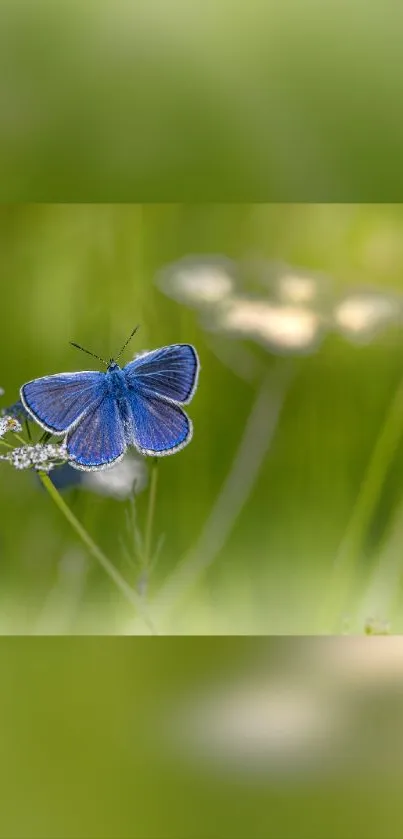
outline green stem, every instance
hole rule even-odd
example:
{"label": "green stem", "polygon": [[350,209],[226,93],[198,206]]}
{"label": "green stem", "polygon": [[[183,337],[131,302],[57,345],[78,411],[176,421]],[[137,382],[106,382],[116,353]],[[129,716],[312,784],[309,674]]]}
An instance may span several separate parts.
{"label": "green stem", "polygon": [[3,439],[0,439],[0,444],[5,446],[10,449],[14,449],[14,447],[9,443]]}
{"label": "green stem", "polygon": [[361,624],[368,614],[372,614],[390,621],[394,633],[401,633],[400,623],[403,588],[401,548],[403,541],[403,504],[401,500],[395,511],[372,573],[366,592],[363,597],[360,616]]}
{"label": "green stem", "polygon": [[25,446],[28,445],[26,440],[22,437],[18,434],[20,433],[14,431],[9,433],[13,433],[14,437],[22,444]]}
{"label": "green stem", "polygon": [[386,474],[402,433],[403,421],[403,380],[402,378],[393,396],[386,416],[377,439],[350,519],[335,559],[332,577],[329,583],[328,594],[321,612],[321,628],[325,631],[335,631],[342,614],[342,610],[348,606],[348,597],[356,581],[356,568],[359,560],[363,539],[375,510]]}
{"label": "green stem", "polygon": [[134,591],[120,574],[114,566],[98,547],[67,505],[50,479],[48,474],[40,471],[38,474],[43,485],[59,509],[84,543],[91,554],[100,564],[119,589],[126,599],[141,615],[153,635],[158,634],[139,595]]}
{"label": "green stem", "polygon": [[158,468],[158,459],[154,458],[151,470],[151,475],[149,501],[147,515],[144,550],[144,565],[145,569],[148,569],[151,559],[153,526],[155,513],[157,488]]}

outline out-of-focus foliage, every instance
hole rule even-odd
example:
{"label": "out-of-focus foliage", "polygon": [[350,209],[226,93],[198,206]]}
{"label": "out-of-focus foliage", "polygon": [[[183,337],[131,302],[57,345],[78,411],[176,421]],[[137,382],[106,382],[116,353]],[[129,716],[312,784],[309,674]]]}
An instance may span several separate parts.
{"label": "out-of-focus foliage", "polygon": [[401,839],[403,810],[400,792],[402,767],[402,642],[400,638],[288,639],[156,639],[67,639],[9,639],[0,646],[0,666],[7,675],[0,693],[2,756],[0,775],[4,801],[0,817],[1,836],[88,839],[94,836],[139,838],[148,837],[250,837],[254,839],[321,839],[325,836]]}
{"label": "out-of-focus foliage", "polygon": [[36,1],[4,0],[0,12],[0,147],[2,200],[250,200],[399,200],[402,191],[401,42],[402,9],[399,4],[327,1],[325,13],[316,0],[270,3],[260,0],[247,4],[207,1],[195,7],[183,0],[162,3],[151,0]]}

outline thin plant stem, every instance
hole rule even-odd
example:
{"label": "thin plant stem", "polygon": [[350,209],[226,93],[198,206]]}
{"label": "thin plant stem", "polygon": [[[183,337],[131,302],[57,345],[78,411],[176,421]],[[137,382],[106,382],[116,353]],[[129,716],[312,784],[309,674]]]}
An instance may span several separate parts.
{"label": "thin plant stem", "polygon": [[395,512],[387,535],[378,557],[365,593],[362,599],[362,603],[358,617],[361,627],[370,614],[389,621],[395,634],[401,630],[396,624],[400,618],[403,582],[403,574],[401,552],[401,548],[403,541],[403,502],[401,501]]}
{"label": "thin plant stem", "polygon": [[200,576],[215,560],[228,538],[237,518],[249,497],[255,484],[260,468],[274,436],[289,387],[295,372],[293,364],[282,361],[277,363],[273,371],[266,375],[253,405],[237,452],[232,465],[196,545],[173,572],[154,600],[153,607],[161,620],[168,615],[182,598],[195,584]]}
{"label": "thin plant stem", "polygon": [[5,446],[10,449],[14,449],[14,447],[9,442],[4,440],[5,439],[0,439],[0,444]]}
{"label": "thin plant stem", "polygon": [[363,541],[380,496],[382,486],[393,456],[402,435],[403,423],[403,379],[401,379],[393,395],[385,418],[375,443],[365,476],[362,482],[354,508],[335,559],[333,570],[328,586],[328,595],[324,600],[320,612],[320,629],[324,632],[337,631],[343,612],[348,606],[348,599],[355,584],[357,568]]}
{"label": "thin plant stem", "polygon": [[48,474],[40,471],[38,474],[43,485],[61,512],[84,543],[91,554],[100,564],[127,600],[139,613],[153,635],[158,635],[156,629],[140,596],[133,590],[111,562],[99,548],[85,529],[72,512],[50,479]]}
{"label": "thin plant stem", "polygon": [[27,441],[16,432],[12,432],[14,436],[19,442],[25,446],[27,445]]}
{"label": "thin plant stem", "polygon": [[151,561],[152,549],[153,526],[154,522],[155,514],[157,490],[158,474],[158,459],[154,458],[152,463],[151,472],[150,487],[146,525],[144,542],[143,573],[147,575]]}

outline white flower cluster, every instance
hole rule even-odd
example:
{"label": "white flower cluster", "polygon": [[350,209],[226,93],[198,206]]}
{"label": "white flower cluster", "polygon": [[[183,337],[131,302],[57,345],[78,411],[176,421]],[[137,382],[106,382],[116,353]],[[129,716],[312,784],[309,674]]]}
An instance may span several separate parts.
{"label": "white flower cluster", "polygon": [[201,313],[201,324],[208,331],[254,341],[270,351],[281,354],[308,353],[314,351],[327,333],[336,332],[354,344],[364,344],[371,341],[386,328],[403,322],[403,295],[384,289],[361,288],[346,290],[340,295],[330,278],[309,270],[289,266],[284,263],[255,259],[237,263],[220,256],[196,256],[183,259],[166,267],[157,278],[157,285],[168,296]]}
{"label": "white flower cluster", "polygon": [[56,466],[60,465],[67,460],[67,452],[63,445],[48,444],[44,445],[40,444],[28,445],[22,446],[11,451],[5,455],[1,456],[0,460],[9,462],[16,469],[21,470],[33,468],[39,471],[49,472]]}
{"label": "white flower cluster", "polygon": [[0,408],[0,417],[4,417],[7,416],[15,418],[15,419],[32,421],[32,418],[28,414],[23,405],[21,401],[17,401],[17,402],[4,408]]}
{"label": "white flower cluster", "polygon": [[0,419],[0,438],[4,436],[7,432],[20,432],[22,429],[20,422],[15,418],[11,416],[7,415]]}

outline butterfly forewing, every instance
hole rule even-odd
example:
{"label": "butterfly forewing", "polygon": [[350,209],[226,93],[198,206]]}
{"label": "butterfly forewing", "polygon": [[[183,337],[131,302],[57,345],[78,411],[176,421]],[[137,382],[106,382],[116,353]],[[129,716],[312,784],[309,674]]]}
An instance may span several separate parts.
{"label": "butterfly forewing", "polygon": [[79,373],[67,373],[48,376],[31,381],[23,385],[20,392],[22,401],[25,407],[38,423],[51,433],[60,434],[66,433],[90,407],[97,403],[103,398],[107,387],[105,374],[97,371],[86,371]]}
{"label": "butterfly forewing", "polygon": [[195,349],[190,344],[175,344],[143,354],[124,367],[125,378],[129,388],[146,390],[158,396],[169,399],[180,404],[185,404],[190,401],[196,388],[199,369],[199,360]]}

